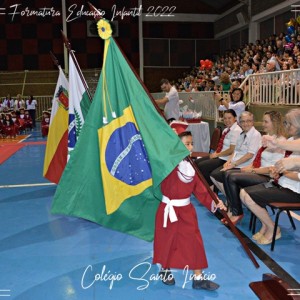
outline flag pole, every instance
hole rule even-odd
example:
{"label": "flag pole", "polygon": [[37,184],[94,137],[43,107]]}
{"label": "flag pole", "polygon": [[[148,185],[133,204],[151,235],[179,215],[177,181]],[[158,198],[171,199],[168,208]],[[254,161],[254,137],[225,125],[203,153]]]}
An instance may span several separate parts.
{"label": "flag pole", "polygon": [[[249,248],[239,232],[235,225],[234,225],[225,211],[221,210],[221,212],[224,217],[225,218],[228,225],[233,233],[237,238],[240,242],[248,256],[251,260],[257,269],[258,267],[259,269],[259,265]],[[211,189],[209,185],[200,171],[197,167],[195,163],[190,156],[188,156],[188,160],[191,164],[195,170],[197,175],[205,186],[215,203],[218,204],[219,202],[216,195]]]}
{"label": "flag pole", "polygon": [[[163,113],[153,98],[148,89],[143,82],[140,77],[135,70],[132,65],[128,60],[126,56],[120,47],[115,39],[114,40],[116,43],[123,56],[133,72],[140,83],[143,87],[147,94],[150,98],[158,113],[166,120]],[[93,12],[94,18],[97,22],[98,21],[102,18],[102,16],[98,10],[89,2],[87,2],[89,6],[91,11]]]}
{"label": "flag pole", "polygon": [[79,75],[83,85],[86,91],[89,98],[90,102],[92,102],[92,98],[91,94],[89,90],[89,88],[86,81],[80,68],[77,60],[74,54],[74,52],[71,48],[71,44],[67,37],[61,29],[61,32],[65,46],[72,58]]}
{"label": "flag pole", "polygon": [[58,60],[55,55],[54,55],[52,51],[49,51],[51,57],[54,64],[58,69],[60,71],[61,70],[61,66]]}
{"label": "flag pole", "polygon": [[[230,219],[225,211],[221,210],[222,214],[226,220],[231,230],[240,242],[245,251],[250,259],[252,261],[256,268],[259,268],[259,265],[256,260],[252,253],[235,226]],[[114,40],[119,49],[135,76],[142,86],[159,114],[167,121],[164,115],[158,106],[153,97],[150,93],[148,89],[143,82],[132,65],[129,61],[121,48],[115,40]],[[189,161],[195,170],[196,173],[206,188],[211,197],[216,204],[220,203],[216,195],[210,188],[208,184],[199,170],[196,166],[191,157],[187,157]],[[88,1],[88,4],[93,12],[95,20],[100,20],[102,17],[97,9]]]}
{"label": "flag pole", "polygon": [[60,65],[59,62],[55,55],[54,55],[52,51],[49,52],[55,66],[56,65],[59,69]]}
{"label": "flag pole", "polygon": [[102,18],[102,16],[95,6],[93,6],[89,1],[87,2],[90,8],[90,9],[93,13],[94,18],[97,22],[98,21]]}

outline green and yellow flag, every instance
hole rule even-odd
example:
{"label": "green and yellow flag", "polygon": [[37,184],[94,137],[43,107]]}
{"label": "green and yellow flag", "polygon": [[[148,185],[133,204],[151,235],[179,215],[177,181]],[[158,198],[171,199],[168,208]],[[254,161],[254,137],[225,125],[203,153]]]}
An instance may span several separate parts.
{"label": "green and yellow flag", "polygon": [[132,71],[112,37],[109,23],[105,20],[99,20],[98,25],[99,34],[105,41],[103,67],[94,98],[82,129],[81,136],[66,167],[55,194],[51,213],[70,215],[86,219],[97,223],[109,228],[130,234],[149,241],[153,240],[155,215],[161,198],[160,185],[164,179],[188,153],[187,149],[161,116],[157,112],[150,100],[148,95]]}

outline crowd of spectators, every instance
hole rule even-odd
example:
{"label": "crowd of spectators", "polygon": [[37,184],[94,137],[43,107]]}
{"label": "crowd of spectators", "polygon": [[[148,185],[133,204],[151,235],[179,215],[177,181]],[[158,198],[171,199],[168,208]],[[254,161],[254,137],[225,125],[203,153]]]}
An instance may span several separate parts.
{"label": "crowd of spectators", "polygon": [[[300,109],[292,109],[283,117],[279,111],[266,111],[263,117],[263,129],[266,134],[262,136],[254,126],[254,117],[251,112],[245,111],[241,113],[238,126],[235,111],[230,109],[224,112],[224,129],[216,151],[207,157],[200,158],[194,161],[208,183],[213,189],[213,185],[226,196],[228,216],[235,226],[244,216],[242,203],[248,207],[258,218],[262,225],[259,231],[253,235],[252,239],[261,245],[267,245],[272,243],[272,237],[274,230],[274,222],[270,217],[266,208],[269,202],[288,202],[300,203],[300,186],[299,167],[296,163],[299,159],[300,154],[299,149]],[[281,239],[281,230],[277,228],[275,239]],[[222,219],[223,224],[228,225],[226,220]]]}
{"label": "crowd of spectators", "polygon": [[194,67],[189,73],[183,73],[183,77],[170,83],[175,86],[179,92],[185,92],[208,91],[216,90],[221,91],[229,91],[232,83],[239,85],[249,74],[258,73],[263,73],[275,71],[294,69],[300,68],[300,25],[296,30],[295,34],[291,35],[290,41],[283,32],[278,35],[274,34],[268,38],[247,44],[235,50],[228,51],[223,55],[218,56],[213,62],[212,67],[202,70],[198,67]]}
{"label": "crowd of spectators", "polygon": [[[243,217],[242,203],[247,206],[260,221],[262,225],[259,231],[253,235],[252,239],[261,245],[271,244],[274,230],[274,222],[270,217],[266,208],[269,202],[292,202],[299,203],[300,199],[299,168],[292,165],[292,171],[288,170],[282,171],[278,166],[283,165],[290,158],[299,159],[299,145],[294,152],[282,150],[263,143],[264,138],[270,138],[276,145],[282,141],[285,145],[287,136],[291,140],[299,141],[300,109],[291,110],[283,117],[278,111],[271,111],[265,112],[262,122],[265,134],[262,139],[261,133],[254,126],[254,117],[252,113],[247,111],[243,99],[244,94],[247,94],[247,84],[243,89],[239,88],[243,80],[250,74],[274,72],[283,70],[300,69],[300,25],[290,37],[284,34],[273,35],[266,39],[247,44],[238,49],[229,51],[217,57],[209,67],[195,67],[176,81],[170,82],[180,92],[214,91],[214,97],[220,110],[224,110],[224,120],[225,128],[223,132],[216,151],[207,157],[196,160],[196,164],[203,174],[208,184],[214,186],[224,194],[227,200],[229,217],[235,226]],[[284,81],[290,82],[289,74],[283,73],[279,78]],[[276,240],[281,238],[281,231],[278,227],[275,236]],[[223,224],[227,224],[226,220],[222,219]],[[235,132],[236,127],[239,131]]]}

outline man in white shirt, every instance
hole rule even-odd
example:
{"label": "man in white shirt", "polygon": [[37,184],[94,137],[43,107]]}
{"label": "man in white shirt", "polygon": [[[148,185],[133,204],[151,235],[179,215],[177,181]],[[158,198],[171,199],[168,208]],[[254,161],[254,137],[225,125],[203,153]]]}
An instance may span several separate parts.
{"label": "man in white shirt", "polygon": [[179,98],[178,93],[175,87],[171,85],[169,81],[166,79],[162,79],[160,83],[162,91],[166,93],[165,97],[161,99],[157,99],[155,100],[158,105],[163,105],[164,107],[164,113],[167,120],[172,119],[178,120],[179,118]]}
{"label": "man in white shirt", "polygon": [[240,124],[243,130],[237,140],[234,153],[231,155],[227,161],[222,167],[218,168],[211,173],[211,180],[219,190],[225,194],[223,184],[224,175],[223,173],[228,170],[235,168],[239,169],[252,163],[258,150],[261,146],[261,136],[260,132],[256,130],[254,126],[254,117],[251,112],[245,111],[240,116]]}

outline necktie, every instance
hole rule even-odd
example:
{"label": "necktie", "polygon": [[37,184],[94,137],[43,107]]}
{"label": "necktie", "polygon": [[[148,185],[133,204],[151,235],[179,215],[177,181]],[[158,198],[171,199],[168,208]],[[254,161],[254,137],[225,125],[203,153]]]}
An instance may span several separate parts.
{"label": "necktie", "polygon": [[216,151],[216,153],[220,153],[223,147],[224,140],[227,134],[229,133],[230,129],[229,127],[228,130],[223,132],[223,133],[219,141]]}
{"label": "necktie", "polygon": [[254,160],[252,164],[253,168],[257,168],[261,167],[261,162],[262,152],[267,148],[265,147],[261,147],[258,151]]}

